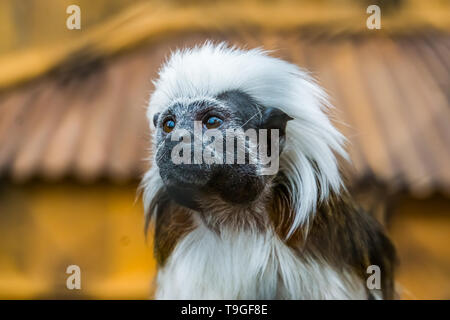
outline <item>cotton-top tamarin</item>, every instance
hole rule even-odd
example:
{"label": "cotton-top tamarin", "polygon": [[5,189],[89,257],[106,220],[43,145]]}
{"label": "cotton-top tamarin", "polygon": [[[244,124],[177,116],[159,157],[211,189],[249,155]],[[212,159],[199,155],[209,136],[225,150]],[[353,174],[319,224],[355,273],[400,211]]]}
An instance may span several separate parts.
{"label": "cotton-top tamarin", "polygon": [[[144,204],[147,220],[154,219],[154,250],[158,265],[156,298],[163,299],[365,299],[394,298],[393,276],[395,255],[394,249],[379,223],[355,204],[343,185],[336,157],[348,158],[343,148],[344,138],[331,123],[327,115],[330,105],[323,90],[310,76],[295,65],[270,56],[260,49],[246,50],[208,42],[200,46],[174,52],[161,69],[149,105],[147,115],[152,127],[154,141],[152,167],[145,175],[142,183]],[[367,285],[368,269],[379,270],[379,285]],[[262,159],[265,152],[277,165],[275,172],[266,169],[271,165]],[[246,132],[264,132],[263,138],[255,142]],[[237,154],[243,151],[245,155],[239,163]],[[229,140],[225,139],[233,130],[236,134]],[[204,159],[208,153],[213,159]],[[235,143],[230,149],[229,142]]]}

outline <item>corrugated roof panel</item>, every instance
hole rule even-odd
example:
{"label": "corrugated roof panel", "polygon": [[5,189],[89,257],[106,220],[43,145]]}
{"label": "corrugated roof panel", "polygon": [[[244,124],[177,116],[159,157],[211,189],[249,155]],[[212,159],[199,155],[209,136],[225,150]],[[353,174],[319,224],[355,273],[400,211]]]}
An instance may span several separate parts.
{"label": "corrugated roof panel", "polygon": [[56,179],[72,174],[86,181],[106,176],[118,181],[137,179],[149,166],[147,160],[151,142],[144,110],[152,87],[150,80],[156,76],[158,68],[171,49],[201,43],[209,37],[252,48],[263,45],[265,49],[278,49],[271,54],[291,61],[310,71],[326,89],[336,107],[332,120],[350,141],[349,150],[356,169],[355,179],[371,176],[396,188],[404,187],[420,195],[435,190],[450,192],[450,130],[449,86],[450,37],[428,36],[401,38],[366,38],[308,39],[294,33],[270,34],[233,33],[217,35],[195,34],[165,40],[107,61],[102,61],[99,68],[86,75],[82,72],[72,79],[70,74],[49,76],[9,93],[0,96],[0,172],[17,180],[29,178],[36,175]]}
{"label": "corrugated roof panel", "polygon": [[385,44],[379,40],[375,40],[368,42],[364,42],[359,49],[359,57],[360,69],[365,78],[370,97],[373,103],[377,118],[377,120],[380,124],[384,137],[384,144],[389,148],[389,152],[399,170],[403,175],[407,185],[414,191],[427,193],[430,189],[432,184],[431,177],[425,164],[422,162],[417,150],[414,147],[413,137],[410,124],[403,113],[404,100],[398,93],[393,79],[387,70],[396,64],[387,65],[383,63],[382,57],[379,48]]}

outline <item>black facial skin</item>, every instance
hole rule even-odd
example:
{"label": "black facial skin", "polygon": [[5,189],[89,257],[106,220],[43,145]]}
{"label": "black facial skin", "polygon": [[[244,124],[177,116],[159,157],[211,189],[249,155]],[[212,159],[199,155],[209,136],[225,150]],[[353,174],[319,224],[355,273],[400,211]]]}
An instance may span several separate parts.
{"label": "black facial skin", "polygon": [[[235,129],[241,127],[244,131],[251,128],[256,130],[261,129],[278,129],[280,137],[280,153],[284,145],[286,124],[291,118],[279,109],[259,106],[249,95],[239,91],[229,91],[216,96],[220,104],[209,101],[197,101],[189,105],[175,104],[162,113],[154,116],[153,121],[156,128],[156,135],[157,145],[162,147],[157,149],[156,160],[163,181],[170,197],[181,205],[196,210],[201,210],[200,204],[201,200],[206,200],[213,195],[218,195],[225,201],[232,204],[242,204],[249,203],[258,198],[265,186],[272,177],[257,174],[257,165],[249,164],[247,159],[246,164],[216,164],[208,165],[204,163],[200,164],[174,164],[171,158],[171,150],[181,141],[171,141],[171,136],[174,131],[181,128],[188,130],[191,134],[191,140],[192,160],[194,151],[194,121],[200,121],[205,122],[209,117],[214,116],[223,120],[222,124],[216,129],[221,131],[224,138],[226,129]],[[169,119],[173,120],[176,124],[173,132],[167,132],[163,131],[164,123]],[[203,132],[209,130],[203,125]],[[270,139],[270,131],[267,135]],[[223,150],[225,150],[225,140]]]}

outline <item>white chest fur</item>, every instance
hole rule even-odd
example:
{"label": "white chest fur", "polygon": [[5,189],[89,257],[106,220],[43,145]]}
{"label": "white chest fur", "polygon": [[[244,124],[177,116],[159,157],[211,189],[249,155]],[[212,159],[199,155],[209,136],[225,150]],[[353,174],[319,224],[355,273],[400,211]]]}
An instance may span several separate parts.
{"label": "white chest fur", "polygon": [[224,232],[219,236],[201,224],[179,242],[164,266],[158,272],[156,299],[363,299],[367,298],[363,281],[350,273],[338,273],[322,261],[315,261],[308,257],[298,257],[275,235],[270,232],[264,234],[253,232]]}

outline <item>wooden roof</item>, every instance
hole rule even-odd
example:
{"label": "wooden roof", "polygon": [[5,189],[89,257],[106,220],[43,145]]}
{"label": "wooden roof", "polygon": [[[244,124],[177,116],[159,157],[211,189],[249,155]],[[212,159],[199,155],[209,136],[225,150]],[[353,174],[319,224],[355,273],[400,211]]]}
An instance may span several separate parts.
{"label": "wooden roof", "polygon": [[47,75],[16,89],[0,94],[0,176],[17,181],[25,181],[36,176],[48,179],[58,179],[69,176],[85,180],[93,180],[105,177],[118,181],[136,180],[149,165],[144,159],[148,157],[150,145],[148,127],[145,117],[145,106],[152,88],[150,80],[156,76],[157,69],[171,49],[181,46],[195,44],[211,38],[249,47],[262,46],[266,49],[278,49],[272,54],[293,62],[311,71],[329,93],[336,108],[335,123],[350,141],[349,150],[356,169],[355,180],[371,177],[399,189],[406,189],[419,195],[433,191],[450,192],[450,110],[449,105],[450,35],[425,35],[405,37],[348,37],[328,39],[310,39],[293,32],[283,33],[196,34],[175,38],[168,38],[110,59],[93,58],[87,49]]}

